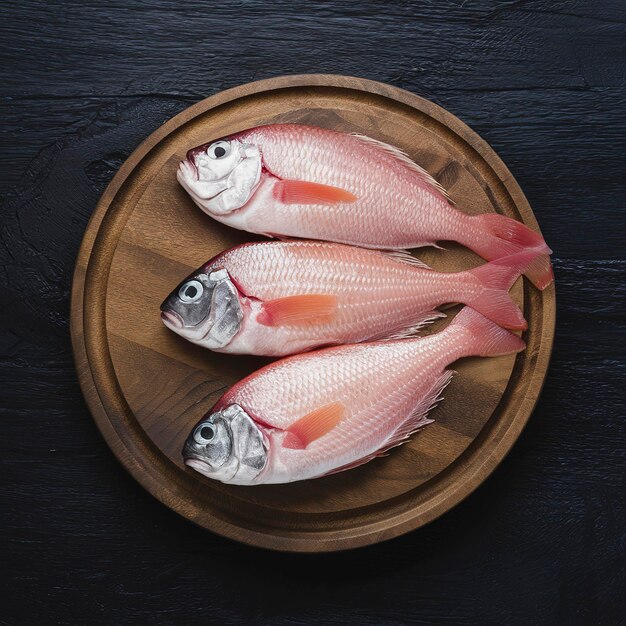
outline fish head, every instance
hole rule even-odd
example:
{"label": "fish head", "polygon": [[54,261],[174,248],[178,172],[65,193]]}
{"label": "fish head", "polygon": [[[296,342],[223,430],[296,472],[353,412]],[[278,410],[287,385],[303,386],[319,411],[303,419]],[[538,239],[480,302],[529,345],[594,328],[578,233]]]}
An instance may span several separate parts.
{"label": "fish head", "polygon": [[251,485],[267,464],[269,444],[267,438],[253,419],[237,404],[231,404],[206,416],[194,427],[183,448],[183,458],[186,465],[208,477],[225,483]]}
{"label": "fish head", "polygon": [[253,194],[260,180],[262,165],[261,153],[258,146],[235,137],[230,137],[217,140],[189,150],[185,159],[180,164],[177,175],[178,180],[202,210],[216,218],[227,215],[244,206]]}
{"label": "fish head", "polygon": [[244,317],[239,292],[231,280],[227,270],[221,269],[210,271],[201,268],[182,282],[165,300],[161,306],[161,318],[165,326],[192,342],[211,349],[220,349],[226,347],[239,331]]}

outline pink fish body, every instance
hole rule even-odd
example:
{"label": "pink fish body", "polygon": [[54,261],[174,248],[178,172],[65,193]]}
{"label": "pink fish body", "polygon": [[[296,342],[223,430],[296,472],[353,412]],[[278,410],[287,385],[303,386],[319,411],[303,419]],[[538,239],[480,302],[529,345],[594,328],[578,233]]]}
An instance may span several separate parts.
{"label": "pink fish body", "polygon": [[319,477],[362,464],[404,442],[419,428],[429,422],[426,416],[431,407],[441,399],[441,392],[454,374],[446,367],[461,357],[501,355],[522,350],[525,342],[466,306],[445,330],[427,337],[336,347],[294,356],[272,363],[234,385],[192,431],[182,451],[186,464],[209,477],[235,484],[285,483]]}
{"label": "pink fish body", "polygon": [[[162,319],[168,327],[193,342],[217,351],[279,356],[300,352],[318,346],[411,335],[422,324],[442,316],[435,308],[445,303],[460,302],[468,304],[503,327],[524,330],[526,323],[521,312],[508,295],[508,289],[524,270],[537,261],[538,251],[530,250],[486,264],[473,270],[454,273],[441,273],[430,269],[406,253],[391,253],[326,242],[303,241],[265,242],[240,245],[215,257],[175,289],[162,305]],[[212,277],[218,277],[220,283],[212,282]]]}
{"label": "pink fish body", "polygon": [[198,205],[212,217],[235,228],[270,236],[295,237],[333,241],[372,248],[402,249],[433,245],[440,240],[456,240],[489,261],[510,255],[530,247],[536,248],[544,255],[542,263],[526,273],[536,286],[543,289],[553,278],[548,255],[550,251],[541,236],[513,219],[495,214],[470,216],[453,207],[439,184],[424,170],[398,149],[367,137],[308,126],[285,124],[253,128],[190,150],[178,171],[178,179]]}

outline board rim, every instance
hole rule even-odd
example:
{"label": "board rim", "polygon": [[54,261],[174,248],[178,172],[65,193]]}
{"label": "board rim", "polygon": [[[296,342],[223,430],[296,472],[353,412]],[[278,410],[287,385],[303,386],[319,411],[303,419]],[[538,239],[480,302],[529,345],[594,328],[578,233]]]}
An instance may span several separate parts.
{"label": "board rim", "polygon": [[[455,116],[432,102],[399,88],[362,78],[323,74],[305,74],[279,77],[249,83],[220,92],[191,106],[166,122],[141,143],[119,169],[103,193],[87,226],[77,258],[72,284],[70,326],[74,358],[82,391],[96,424],[112,451],[125,468],[149,493],[184,517],[220,535],[255,546],[282,551],[307,552],[329,552],[367,545],[393,538],[427,524],[455,506],[473,492],[494,470],[510,450],[528,421],[536,404],[546,377],[554,339],[556,316],[556,300],[554,283],[539,296],[525,284],[524,304],[541,296],[542,326],[526,391],[515,413],[500,424],[499,438],[486,455],[479,454],[486,443],[476,441],[488,438],[484,428],[457,460],[432,480],[444,484],[440,491],[417,507],[400,510],[385,519],[354,527],[317,531],[246,527],[219,516],[215,510],[201,511],[198,505],[175,490],[182,486],[170,468],[172,483],[161,484],[154,478],[155,468],[166,461],[154,444],[143,441],[147,436],[138,432],[125,442],[120,437],[112,421],[123,418],[119,406],[132,413],[119,389],[112,383],[111,376],[116,379],[110,355],[102,347],[106,340],[104,304],[98,310],[94,305],[93,281],[85,281],[86,274],[108,277],[108,269],[99,260],[113,244],[100,236],[105,219],[116,227],[124,216],[107,215],[108,209],[136,167],[149,155],[150,151],[179,127],[211,109],[245,97],[290,88],[334,87],[374,94],[396,101],[425,114],[449,128],[478,153],[496,175],[525,223],[538,229],[534,214],[521,189],[504,163],[484,140]],[[523,356],[518,356],[511,378],[515,375]],[[100,293],[103,304],[107,298]]]}

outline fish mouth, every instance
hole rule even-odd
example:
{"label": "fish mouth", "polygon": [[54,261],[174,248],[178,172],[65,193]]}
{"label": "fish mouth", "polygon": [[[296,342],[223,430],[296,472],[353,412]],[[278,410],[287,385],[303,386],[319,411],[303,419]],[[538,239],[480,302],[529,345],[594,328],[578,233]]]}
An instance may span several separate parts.
{"label": "fish mouth", "polygon": [[184,459],[184,463],[201,474],[207,477],[211,478],[213,473],[213,468],[207,463],[199,459],[192,457]]}
{"label": "fish mouth", "polygon": [[[200,175],[199,171],[193,159],[187,159],[180,162],[176,175],[177,180],[181,185],[190,195],[194,201],[202,207],[202,203],[212,201],[228,190],[227,185],[213,196],[202,196],[198,194],[196,187],[196,183],[201,184]],[[207,181],[211,184],[219,184],[228,177],[225,177],[214,181]]]}
{"label": "fish mouth", "polygon": [[194,160],[194,159],[188,155],[186,159],[181,161],[178,168],[177,177],[181,183],[181,177],[183,180],[187,179],[192,180],[199,181],[199,173]]}
{"label": "fish mouth", "polygon": [[166,310],[161,310],[161,318],[164,324],[169,328],[173,330],[182,329],[184,325],[184,322],[181,316],[175,312]]}

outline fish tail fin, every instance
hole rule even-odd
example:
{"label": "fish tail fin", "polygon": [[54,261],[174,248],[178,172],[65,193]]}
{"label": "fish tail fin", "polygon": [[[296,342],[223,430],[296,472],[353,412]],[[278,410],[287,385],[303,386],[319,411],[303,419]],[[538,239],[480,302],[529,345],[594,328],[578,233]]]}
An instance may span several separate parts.
{"label": "fish tail fin", "polygon": [[464,229],[465,235],[461,238],[462,243],[487,260],[493,260],[515,254],[524,250],[534,249],[538,252],[537,261],[526,269],[525,274],[536,287],[541,290],[545,289],[553,280],[553,272],[549,257],[552,251],[547,245],[542,236],[521,223],[509,217],[496,214],[482,214],[469,217],[471,227]]}
{"label": "fish tail fin", "polygon": [[523,272],[532,270],[534,264],[541,263],[541,255],[537,249],[527,250],[489,262],[468,272],[479,284],[482,288],[478,294],[463,301],[486,317],[503,327],[516,330],[523,330],[527,328],[527,324],[520,309],[513,301],[508,292],[513,284]]}
{"label": "fish tail fin", "polygon": [[454,360],[468,356],[497,356],[519,352],[525,348],[525,343],[520,337],[509,331],[502,328],[494,322],[488,319],[470,307],[464,307],[444,331],[455,336],[455,343],[458,347]]}

